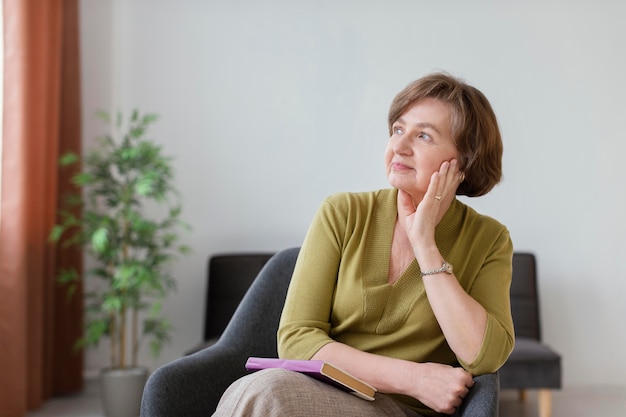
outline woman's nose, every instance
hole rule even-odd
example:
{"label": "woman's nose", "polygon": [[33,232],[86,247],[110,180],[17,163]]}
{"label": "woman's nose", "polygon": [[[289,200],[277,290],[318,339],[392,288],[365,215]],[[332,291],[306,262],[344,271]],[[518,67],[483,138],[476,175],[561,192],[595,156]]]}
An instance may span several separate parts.
{"label": "woman's nose", "polygon": [[410,136],[406,134],[396,135],[393,139],[392,137],[393,143],[393,151],[398,154],[409,155],[413,152],[410,146]]}

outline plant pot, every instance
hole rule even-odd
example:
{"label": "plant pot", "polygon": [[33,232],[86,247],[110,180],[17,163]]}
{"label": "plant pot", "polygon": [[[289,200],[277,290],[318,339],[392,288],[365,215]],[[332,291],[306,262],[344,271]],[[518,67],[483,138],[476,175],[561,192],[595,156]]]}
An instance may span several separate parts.
{"label": "plant pot", "polygon": [[143,368],[114,369],[106,368],[101,371],[101,384],[104,415],[108,417],[135,417],[140,415],[140,409],[143,390],[148,377],[149,371]]}

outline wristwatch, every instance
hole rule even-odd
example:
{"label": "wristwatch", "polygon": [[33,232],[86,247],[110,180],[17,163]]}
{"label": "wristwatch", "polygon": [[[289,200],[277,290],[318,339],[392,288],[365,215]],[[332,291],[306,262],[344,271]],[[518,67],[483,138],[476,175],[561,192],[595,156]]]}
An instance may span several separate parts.
{"label": "wristwatch", "polygon": [[421,276],[424,276],[436,274],[444,272],[448,274],[452,274],[453,270],[453,266],[448,262],[444,260],[442,267],[432,270],[421,272]]}

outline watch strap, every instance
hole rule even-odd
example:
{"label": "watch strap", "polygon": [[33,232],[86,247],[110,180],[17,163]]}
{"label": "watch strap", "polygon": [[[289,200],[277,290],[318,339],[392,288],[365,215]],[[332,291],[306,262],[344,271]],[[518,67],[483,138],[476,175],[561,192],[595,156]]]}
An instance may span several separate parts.
{"label": "watch strap", "polygon": [[436,274],[444,272],[451,274],[453,269],[451,264],[450,264],[446,261],[444,261],[441,267],[437,269],[432,270],[424,271],[421,272],[421,276],[433,275]]}

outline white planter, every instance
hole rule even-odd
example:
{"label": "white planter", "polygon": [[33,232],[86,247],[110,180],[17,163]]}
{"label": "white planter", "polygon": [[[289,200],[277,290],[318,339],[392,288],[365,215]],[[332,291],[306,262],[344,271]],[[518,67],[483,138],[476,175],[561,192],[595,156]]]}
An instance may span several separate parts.
{"label": "white planter", "polygon": [[101,384],[104,415],[108,417],[136,417],[140,415],[140,409],[143,390],[149,374],[148,370],[144,368],[114,369],[105,368],[101,372]]}

